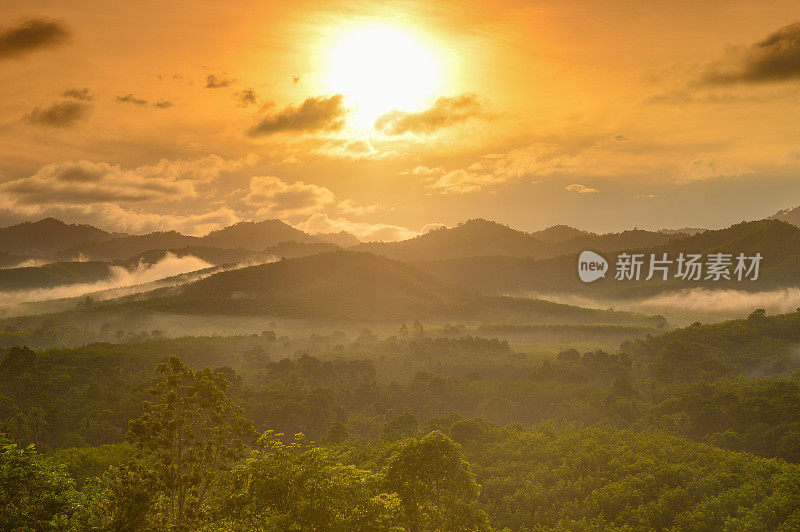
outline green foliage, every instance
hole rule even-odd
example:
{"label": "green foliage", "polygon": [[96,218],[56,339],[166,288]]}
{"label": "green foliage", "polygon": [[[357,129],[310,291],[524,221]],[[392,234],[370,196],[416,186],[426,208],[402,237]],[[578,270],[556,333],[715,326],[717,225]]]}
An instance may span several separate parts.
{"label": "green foliage", "polygon": [[521,531],[544,530],[661,530],[685,531],[708,530],[794,530],[800,513],[800,468],[781,461],[764,459],[741,453],[733,453],[708,445],[694,443],[660,432],[635,432],[604,429],[582,430],[544,429],[527,432],[509,432],[503,439],[485,446],[470,455],[470,459],[478,464],[478,479],[483,485],[481,503],[492,518],[492,525]]}
{"label": "green foliage", "polygon": [[91,479],[99,477],[113,465],[121,465],[130,459],[134,452],[132,446],[125,444],[109,444],[92,447],[82,447],[68,448],[57,450],[49,457],[52,462],[63,465],[79,487]]}
{"label": "green foliage", "polygon": [[258,440],[258,449],[243,463],[235,467],[227,477],[216,524],[221,530],[246,531],[295,531],[330,530],[375,532],[392,530],[398,520],[400,504],[395,494],[382,492],[380,476],[373,472],[338,463],[326,449],[305,444],[301,435],[297,435],[294,442],[287,445],[282,443],[279,435],[268,431]]}
{"label": "green foliage", "polygon": [[413,438],[406,440],[390,458],[385,469],[387,486],[397,492],[401,500],[406,528],[411,532],[426,530],[488,530],[488,519],[475,503],[479,491],[479,487],[459,445],[440,431],[435,431],[418,440]]}
{"label": "green foliage", "polygon": [[185,527],[203,511],[203,505],[216,474],[228,467],[244,453],[247,439],[253,435],[254,429],[251,422],[242,416],[241,409],[226,395],[229,384],[222,372],[208,369],[193,371],[178,358],[174,357],[157,367],[162,379],[150,392],[161,401],[155,404],[145,403],[145,414],[131,422],[127,437],[151,461],[155,476],[155,487],[169,502],[169,523],[178,528]]}
{"label": "green foliage", "polygon": [[75,495],[74,484],[62,467],[50,463],[31,446],[20,448],[0,433],[0,529],[12,531],[33,530],[41,531],[50,530],[62,530],[74,510]]}

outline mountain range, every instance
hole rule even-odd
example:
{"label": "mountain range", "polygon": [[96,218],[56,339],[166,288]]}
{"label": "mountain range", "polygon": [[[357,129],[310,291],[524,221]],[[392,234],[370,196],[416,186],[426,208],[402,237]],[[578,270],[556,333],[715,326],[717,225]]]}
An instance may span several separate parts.
{"label": "mountain range", "polygon": [[408,240],[397,242],[380,242],[362,243],[351,249],[365,251],[404,261],[439,260],[467,257],[488,256],[501,256],[536,259],[549,258],[590,248],[602,251],[611,251],[633,247],[656,246],[688,235],[646,231],[636,229],[622,232],[599,235],[563,226],[555,226],[536,233],[526,233],[495,222],[482,219],[473,219],[451,228],[438,229]]}
{"label": "mountain range", "polygon": [[339,250],[217,273],[183,286],[167,288],[103,303],[100,307],[102,312],[133,307],[154,311],[183,314],[224,314],[278,316],[295,318],[349,321],[358,320],[368,321],[419,318],[455,319],[483,323],[578,323],[582,324],[648,322],[645,316],[630,313],[588,309],[538,300],[483,295],[429,274],[408,264],[365,252]]}
{"label": "mountain range", "polygon": [[[588,295],[606,297],[610,299],[641,297],[664,291],[702,286],[708,288],[730,288],[755,291],[797,285],[800,268],[800,228],[778,220],[763,220],[752,222],[743,222],[725,229],[707,231],[650,247],[631,247],[603,254],[609,265],[609,272],[605,278],[591,283],[582,283],[577,274],[578,252],[542,260],[504,256],[461,257],[452,259],[412,262],[418,267],[441,278],[480,292],[502,294],[520,294],[527,293]],[[638,282],[618,281],[614,279],[616,259],[620,253],[641,253],[647,257],[651,254],[661,257],[665,252],[668,259],[674,259],[681,253],[697,253],[704,256],[711,253],[744,254],[750,256],[759,253],[763,256],[757,281],[713,280],[679,280],[672,277],[665,281],[657,277],[649,281]],[[642,279],[648,274],[644,268]]]}

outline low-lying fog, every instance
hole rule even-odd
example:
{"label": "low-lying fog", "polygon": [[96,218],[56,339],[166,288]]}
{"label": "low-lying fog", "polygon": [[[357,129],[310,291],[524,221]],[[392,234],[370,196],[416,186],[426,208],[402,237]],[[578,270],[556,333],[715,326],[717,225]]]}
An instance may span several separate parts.
{"label": "low-lying fog", "polygon": [[[130,269],[120,266],[111,266],[109,278],[96,282],[73,284],[40,289],[20,290],[0,292],[0,305],[11,306],[21,303],[38,302],[77,297],[104,291],[111,291],[98,299],[105,299],[152,289],[154,282],[185,274],[206,270],[205,275],[200,274],[190,280],[214,273],[224,268],[214,268],[213,264],[192,255],[181,256],[168,252],[160,261],[151,264],[140,262],[134,267]],[[186,279],[178,279],[175,283],[188,281]],[[121,292],[117,289],[127,289]],[[248,265],[244,264],[236,267]]]}
{"label": "low-lying fog", "polygon": [[556,302],[594,308],[613,308],[617,310],[626,310],[643,312],[649,314],[682,314],[713,315],[721,317],[740,317],[748,314],[757,308],[763,308],[769,313],[779,313],[794,312],[800,305],[800,288],[790,287],[768,291],[752,292],[742,290],[694,288],[666,292],[640,299],[618,300],[597,299],[578,296],[571,294],[549,294],[539,293],[526,295]]}

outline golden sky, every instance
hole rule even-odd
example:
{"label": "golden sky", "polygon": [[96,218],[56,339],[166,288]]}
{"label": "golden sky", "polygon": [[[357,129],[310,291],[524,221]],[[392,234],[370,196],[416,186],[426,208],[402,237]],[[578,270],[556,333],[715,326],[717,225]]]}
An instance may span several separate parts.
{"label": "golden sky", "polygon": [[596,231],[674,227],[720,227],[800,204],[800,17],[797,1],[612,1],[590,0],[462,2],[252,1],[0,1],[0,221],[2,225],[48,216],[129,232],[175,229],[195,235],[241,220],[279,218],[310,232],[347,230],[366,240],[406,238],[430,227],[482,216],[530,231],[560,223]]}

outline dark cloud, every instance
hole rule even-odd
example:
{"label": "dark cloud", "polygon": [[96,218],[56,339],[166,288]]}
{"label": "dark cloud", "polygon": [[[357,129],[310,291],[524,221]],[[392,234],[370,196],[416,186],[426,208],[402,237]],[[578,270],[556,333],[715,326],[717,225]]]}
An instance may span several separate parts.
{"label": "dark cloud", "polygon": [[209,74],[206,78],[205,88],[222,88],[227,87],[231,85],[236,82],[236,78],[229,78],[222,75]]}
{"label": "dark cloud", "polygon": [[76,100],[89,102],[94,100],[94,96],[91,92],[89,88],[72,88],[63,92],[62,95],[63,97],[70,98]]}
{"label": "dark cloud", "polygon": [[439,129],[477,117],[484,115],[484,104],[476,95],[469,93],[454,97],[439,97],[430,108],[417,112],[409,112],[398,110],[394,110],[380,116],[374,124],[374,128],[388,135],[401,135],[405,133],[431,133]]}
{"label": "dark cloud", "polygon": [[255,92],[252,88],[248,88],[237,92],[235,95],[239,107],[247,107],[257,104],[258,98]]}
{"label": "dark cloud", "polygon": [[331,131],[341,129],[344,125],[344,119],[347,112],[343,105],[343,97],[340,93],[329,97],[322,97],[308,98],[298,107],[290,106],[275,114],[263,118],[259,123],[249,130],[250,136],[262,136],[287,131]]}
{"label": "dark cloud", "polygon": [[53,127],[69,127],[88,117],[91,110],[91,105],[80,101],[66,100],[60,100],[48,106],[34,108],[26,117],[27,121],[33,125]]}
{"label": "dark cloud", "polygon": [[706,84],[757,83],[784,81],[796,79],[800,79],[800,23],[793,23],[774,32],[761,41],[744,48],[733,50],[729,60],[714,64],[709,66],[701,81]]}
{"label": "dark cloud", "polygon": [[170,101],[162,100],[151,104],[148,100],[136,97],[130,93],[124,96],[117,96],[115,100],[119,103],[127,103],[139,106],[149,106],[158,108],[163,109],[171,108],[174,104]]}
{"label": "dark cloud", "polygon": [[119,103],[128,103],[140,106],[147,106],[148,104],[147,100],[136,97],[130,93],[124,96],[117,96],[115,100]]}
{"label": "dark cloud", "polygon": [[68,28],[62,23],[54,20],[42,19],[30,19],[21,22],[17,25],[0,30],[0,59],[19,56],[39,49],[56,46],[65,42],[71,34]]}

